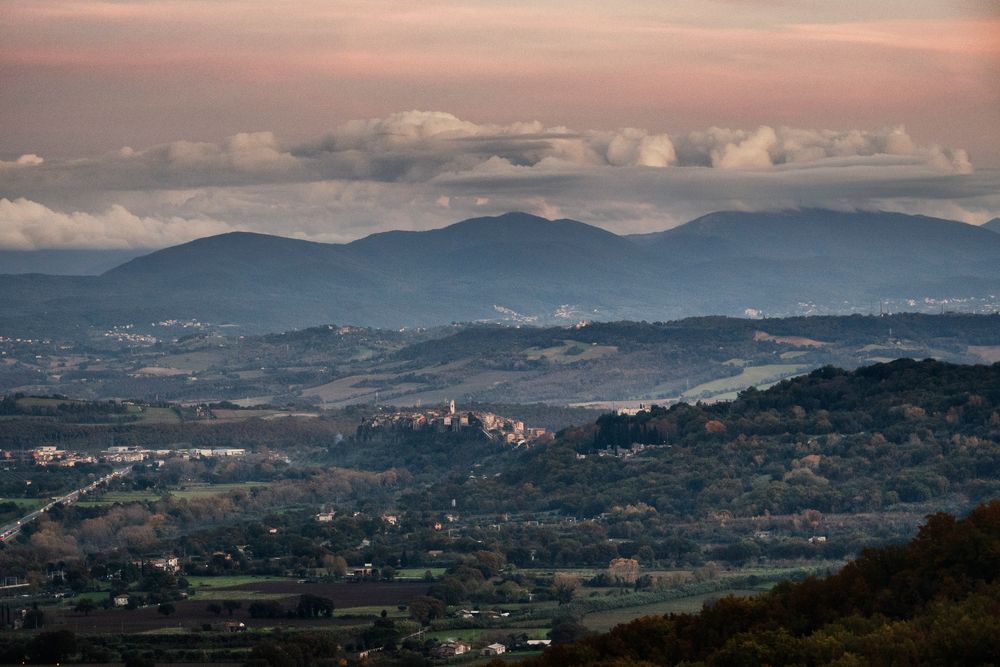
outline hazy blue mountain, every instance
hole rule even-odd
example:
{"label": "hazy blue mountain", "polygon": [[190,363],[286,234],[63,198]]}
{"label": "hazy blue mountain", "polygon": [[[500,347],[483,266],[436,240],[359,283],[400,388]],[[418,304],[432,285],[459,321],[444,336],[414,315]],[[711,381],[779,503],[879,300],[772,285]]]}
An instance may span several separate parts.
{"label": "hazy blue mountain", "polygon": [[348,244],[323,244],[259,234],[235,233],[201,239],[136,258],[95,277],[0,276],[7,298],[0,314],[0,333],[42,331],[179,319],[238,324],[248,331],[283,330],[333,321],[385,327],[416,326],[523,315],[536,322],[574,321],[579,318],[661,320],[700,314],[741,314],[750,307],[775,315],[803,312],[802,303],[812,303],[825,312],[845,312],[881,299],[980,296],[1000,291],[1000,236],[982,228],[946,220],[877,212],[849,213],[809,210],[771,213],[720,212],[636,241],[574,220],[549,220],[522,213],[471,219],[435,231],[379,233]]}
{"label": "hazy blue mountain", "polygon": [[125,249],[43,249],[30,251],[0,250],[0,274],[14,274],[37,273],[53,275],[99,275],[131,259],[149,252],[149,250]]}
{"label": "hazy blue mountain", "polygon": [[991,220],[985,223],[982,227],[991,231],[1000,233],[1000,217]]}
{"label": "hazy blue mountain", "polygon": [[750,256],[771,259],[799,259],[813,257],[851,258],[885,261],[898,257],[935,264],[952,265],[956,262],[992,259],[1000,245],[976,226],[942,219],[885,212],[839,212],[826,210],[808,209],[767,213],[735,212],[712,213],[661,234],[649,247],[658,252],[669,253],[679,247],[685,255],[693,250],[713,260],[721,256]]}
{"label": "hazy blue mountain", "polygon": [[735,302],[761,301],[765,310],[773,307],[774,301],[832,302],[842,298],[854,302],[875,298],[955,297],[989,293],[1000,281],[1000,237],[973,225],[929,217],[880,212],[839,212],[815,209],[764,213],[734,212],[713,213],[662,233],[645,247],[678,269],[677,274],[691,280],[713,280],[728,287]]}

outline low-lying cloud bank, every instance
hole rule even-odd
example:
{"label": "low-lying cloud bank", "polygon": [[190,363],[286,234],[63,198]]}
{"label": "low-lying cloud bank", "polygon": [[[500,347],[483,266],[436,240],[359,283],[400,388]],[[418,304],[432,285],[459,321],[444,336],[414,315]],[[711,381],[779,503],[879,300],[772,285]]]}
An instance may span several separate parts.
{"label": "low-lying cloud bank", "polygon": [[975,172],[965,150],[916,143],[901,126],[871,131],[810,130],[765,126],[750,130],[715,128],[675,136],[633,128],[578,131],[531,122],[502,125],[473,123],[442,112],[410,111],[382,118],[347,122],[321,138],[287,146],[270,132],[241,133],[219,143],[180,141],[139,150],[129,148],[86,159],[48,160],[33,154],[0,163],[0,248],[26,249],[68,247],[89,248],[160,247],[223,231],[242,229],[327,241],[344,241],[387,229],[427,229],[468,217],[516,209],[580,219],[619,232],[657,231],[720,208],[751,210],[791,207],[878,208],[982,222],[1000,213],[1000,189],[996,172]]}

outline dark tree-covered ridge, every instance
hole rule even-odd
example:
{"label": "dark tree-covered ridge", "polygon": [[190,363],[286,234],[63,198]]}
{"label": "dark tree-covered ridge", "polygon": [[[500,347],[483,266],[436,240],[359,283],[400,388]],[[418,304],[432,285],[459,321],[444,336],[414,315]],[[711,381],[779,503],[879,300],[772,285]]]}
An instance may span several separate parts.
{"label": "dark tree-covered ridge", "polygon": [[781,584],[768,593],[752,598],[729,597],[706,606],[701,613],[644,618],[575,644],[555,647],[525,664],[537,667],[604,665],[668,665],[686,663],[714,665],[787,664],[821,665],[958,664],[967,665],[994,664],[1000,650],[1000,500],[979,507],[962,521],[946,514],[933,514],[910,544],[869,550],[831,577]]}

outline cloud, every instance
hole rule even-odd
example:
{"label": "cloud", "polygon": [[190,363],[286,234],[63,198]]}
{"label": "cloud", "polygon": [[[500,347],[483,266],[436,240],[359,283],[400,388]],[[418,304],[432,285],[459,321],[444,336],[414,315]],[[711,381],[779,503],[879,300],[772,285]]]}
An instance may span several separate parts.
{"label": "cloud", "polygon": [[966,150],[944,148],[936,144],[920,146],[909,135],[904,126],[894,126],[872,131],[855,130],[837,131],[762,126],[752,131],[712,127],[707,130],[693,132],[677,140],[681,165],[708,165],[724,169],[756,169],[779,165],[814,166],[829,166],[851,164],[879,164],[879,156],[897,156],[912,164],[924,164],[944,172],[971,173],[973,169]]}
{"label": "cloud", "polygon": [[6,161],[0,160],[0,170],[37,166],[44,162],[43,158],[35,154],[23,154],[20,157],[13,161]]}
{"label": "cloud", "polygon": [[270,132],[239,133],[217,143],[179,140],[138,150],[130,147],[88,158],[43,160],[32,153],[0,165],[0,244],[4,248],[81,247],[159,247],[237,228],[339,243],[387,229],[428,229],[471,216],[517,209],[570,216],[620,232],[654,231],[714,210],[794,207],[875,208],[940,215],[977,223],[1000,214],[1000,180],[996,171],[975,172],[965,151],[916,141],[901,125],[872,130],[825,130],[764,126],[753,129],[713,128],[675,135],[635,128],[578,130],[531,121],[502,124],[469,122],[446,112],[407,111],[380,118],[347,122],[312,140],[286,144]]}
{"label": "cloud", "polygon": [[23,250],[42,248],[158,248],[191,240],[195,238],[232,231],[229,225],[215,220],[172,218],[168,219],[140,218],[117,204],[98,214],[76,212],[68,214],[56,212],[41,204],[22,198],[11,200],[0,198],[0,248]]}

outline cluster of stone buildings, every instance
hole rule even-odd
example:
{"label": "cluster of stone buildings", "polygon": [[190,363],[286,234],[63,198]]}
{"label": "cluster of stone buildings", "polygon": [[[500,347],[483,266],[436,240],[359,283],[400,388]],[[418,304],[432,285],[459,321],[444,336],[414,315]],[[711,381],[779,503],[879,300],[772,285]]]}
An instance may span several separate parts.
{"label": "cluster of stone buildings", "polygon": [[164,459],[170,457],[178,457],[185,460],[203,458],[222,458],[243,457],[248,452],[243,448],[196,448],[174,449],[149,449],[138,447],[116,446],[109,448],[101,453],[101,460],[109,463],[138,462],[149,459]]}
{"label": "cluster of stone buildings", "polygon": [[[470,645],[460,641],[447,641],[431,649],[431,656],[440,659],[445,659],[460,656],[469,653],[473,650]],[[485,656],[497,656],[504,653],[508,650],[504,644],[494,643],[483,647],[480,651],[480,655]]]}
{"label": "cluster of stone buildings", "polygon": [[523,421],[483,411],[458,411],[453,400],[447,407],[420,411],[384,413],[364,418],[358,428],[358,437],[362,438],[380,430],[396,430],[449,432],[474,431],[478,430],[491,440],[503,442],[516,447],[552,440],[555,436],[544,428],[534,427],[526,427]]}
{"label": "cluster of stone buildings", "polygon": [[242,448],[199,448],[177,449],[149,449],[140,447],[120,446],[112,446],[101,452],[92,453],[63,450],[53,445],[47,445],[25,450],[0,450],[0,460],[34,462],[36,465],[70,467],[83,463],[124,463],[141,462],[149,459],[162,460],[171,457],[179,457],[183,459],[244,457],[247,452]]}

